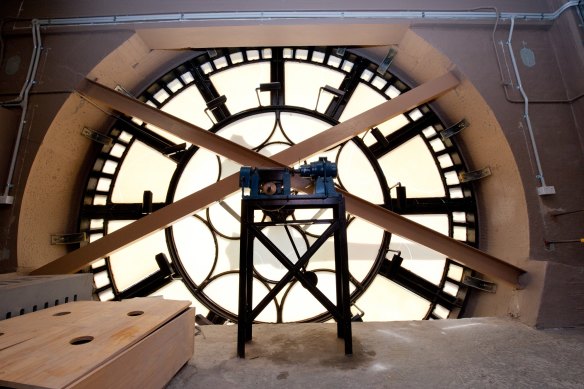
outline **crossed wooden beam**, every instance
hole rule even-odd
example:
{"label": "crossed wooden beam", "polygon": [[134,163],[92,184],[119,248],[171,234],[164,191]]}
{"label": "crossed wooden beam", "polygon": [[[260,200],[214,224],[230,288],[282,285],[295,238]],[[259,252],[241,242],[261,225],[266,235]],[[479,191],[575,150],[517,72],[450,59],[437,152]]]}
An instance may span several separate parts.
{"label": "crossed wooden beam", "polygon": [[[434,99],[456,87],[460,82],[453,73],[447,73],[366,111],[327,130],[288,148],[270,158],[136,100],[93,81],[84,80],[77,90],[84,97],[130,116],[137,117],[146,122],[161,128],[187,141],[230,159],[242,165],[268,167],[287,167],[341,143],[396,116]],[[73,273],[108,255],[185,218],[238,190],[240,174],[236,173],[169,205],[91,243],[57,259],[33,271],[32,275]],[[353,195],[344,191],[347,211],[384,229],[437,251],[477,271],[503,281],[519,286],[519,277],[526,271],[506,262]],[[307,180],[298,178],[291,184],[302,191],[307,185]]]}

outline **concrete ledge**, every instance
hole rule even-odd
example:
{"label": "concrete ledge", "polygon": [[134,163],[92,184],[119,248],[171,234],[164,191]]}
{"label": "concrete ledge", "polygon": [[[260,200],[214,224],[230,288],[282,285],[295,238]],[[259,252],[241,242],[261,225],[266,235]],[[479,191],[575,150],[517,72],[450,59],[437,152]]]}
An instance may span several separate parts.
{"label": "concrete ledge", "polygon": [[565,330],[536,330],[515,320],[496,318],[475,318],[455,320],[370,323],[353,323],[354,356],[345,356],[343,352],[343,340],[336,338],[336,324],[262,324],[254,326],[254,338],[246,347],[246,359],[236,358],[236,326],[201,326],[201,333],[196,337],[197,352],[168,385],[169,389],[196,387],[241,388],[319,388],[348,387],[443,388],[449,387],[464,388],[525,388],[548,387],[581,388],[584,381],[584,328]]}

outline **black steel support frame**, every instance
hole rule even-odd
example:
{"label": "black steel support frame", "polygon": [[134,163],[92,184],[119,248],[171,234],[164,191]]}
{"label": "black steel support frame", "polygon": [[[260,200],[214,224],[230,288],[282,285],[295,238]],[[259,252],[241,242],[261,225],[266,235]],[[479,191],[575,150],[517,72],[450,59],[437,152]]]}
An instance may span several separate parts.
{"label": "black steel support frame", "polygon": [[[240,268],[239,277],[239,300],[237,353],[240,358],[245,358],[245,342],[252,340],[252,325],[254,320],[261,312],[294,277],[328,310],[337,322],[337,336],[344,339],[346,355],[352,354],[352,337],[350,303],[348,258],[347,247],[345,202],[343,196],[322,198],[307,196],[298,196],[298,198],[278,199],[263,199],[243,198],[241,206]],[[290,224],[308,224],[310,223],[327,223],[331,224],[294,264],[273,242],[262,233],[263,226],[284,225],[285,229]],[[253,276],[253,242],[256,237],[289,271],[254,308],[252,304]],[[310,259],[332,235],[334,242],[337,305],[333,304],[319,289],[308,280],[302,271]],[[283,222],[254,222],[254,214],[256,210],[275,209],[328,209],[332,209],[334,218],[325,220],[287,220]]]}

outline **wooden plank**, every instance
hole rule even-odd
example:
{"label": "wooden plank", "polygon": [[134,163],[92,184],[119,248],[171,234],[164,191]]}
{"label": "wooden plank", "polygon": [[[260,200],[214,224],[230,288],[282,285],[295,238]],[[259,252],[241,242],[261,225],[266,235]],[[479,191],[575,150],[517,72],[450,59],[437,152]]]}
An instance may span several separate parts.
{"label": "wooden plank", "polygon": [[[96,83],[87,82],[83,87],[83,93],[125,113],[148,119],[151,123],[164,128],[196,144],[203,142],[211,151],[228,156],[240,163],[255,166],[286,166],[345,141],[369,128],[385,121],[412,108],[435,98],[458,85],[458,79],[454,74],[448,73],[394,98],[287,149],[273,156],[271,161],[266,162],[266,158],[250,150],[244,150],[225,146],[226,140],[214,141],[210,133],[129,98]],[[236,188],[234,183],[227,185],[224,181],[236,182],[237,175],[233,175],[183,199],[178,203],[174,203],[87,246],[54,261],[34,271],[33,274],[50,274],[76,271],[92,262],[137,239],[140,234],[148,234],[172,223],[171,218],[191,214],[233,192]],[[479,271],[515,285],[519,285],[519,278],[525,271],[504,261],[427,228],[347,193],[347,208],[359,216],[391,232],[422,244]],[[72,271],[71,265],[77,266]]]}
{"label": "wooden plank", "polygon": [[[459,81],[453,73],[447,73],[442,76],[427,82],[329,129],[291,147],[275,155],[270,159],[255,152],[241,147],[224,147],[232,142],[128,97],[96,83],[86,81],[81,87],[81,93],[126,114],[139,117],[180,137],[199,146],[203,145],[211,151],[230,158],[239,163],[252,166],[288,166],[328,148],[337,145],[370,128],[386,121],[414,107],[429,101],[457,86]],[[227,196],[237,190],[239,181],[239,174],[234,174],[203,189],[138,220],[88,245],[55,260],[31,272],[32,275],[74,273],[94,262],[115,252],[138,240],[170,225]]]}
{"label": "wooden plank", "polygon": [[124,94],[115,91],[101,84],[85,79],[80,84],[77,89],[80,94],[100,104],[130,116],[135,117],[160,128],[184,140],[203,148],[211,150],[220,155],[245,165],[250,165],[256,161],[261,160],[262,166],[285,166],[234,142],[199,127],[156,108],[152,107]]}
{"label": "wooden plank", "polygon": [[72,383],[68,388],[80,389],[91,388],[125,389],[129,388],[156,389],[164,387],[178,371],[192,356],[194,352],[195,312],[194,308],[190,308],[179,316],[175,318],[118,356],[76,382]]}
{"label": "wooden plank", "polygon": [[454,73],[450,72],[429,81],[377,106],[365,111],[318,134],[294,145],[273,156],[272,159],[280,163],[291,165],[310,157],[318,153],[342,143],[370,129],[416,107],[435,99],[454,88],[460,83]]}
{"label": "wooden plank", "polygon": [[239,172],[208,186],[184,198],[127,225],[122,228],[104,236],[96,241],[91,243],[53,261],[31,272],[31,275],[75,273],[86,266],[153,233],[187,217],[221,198],[222,194],[227,195],[236,191],[239,184]]}
{"label": "wooden plank", "polygon": [[[141,298],[114,302],[83,301],[70,303],[17,317],[0,322],[0,332],[5,333],[1,337],[14,338],[26,333],[30,335],[29,339],[0,350],[0,359],[2,363],[0,370],[0,385],[28,385],[43,388],[63,388],[127,350],[187,309],[191,302],[186,301],[176,301],[153,298]],[[90,342],[79,344],[71,344],[74,340],[87,339],[92,338]]]}
{"label": "wooden plank", "polygon": [[526,272],[524,270],[479,250],[410,220],[400,215],[370,203],[345,191],[341,191],[345,197],[347,211],[354,215],[362,218],[386,230],[431,248],[475,270],[511,284],[519,285],[520,276]]}

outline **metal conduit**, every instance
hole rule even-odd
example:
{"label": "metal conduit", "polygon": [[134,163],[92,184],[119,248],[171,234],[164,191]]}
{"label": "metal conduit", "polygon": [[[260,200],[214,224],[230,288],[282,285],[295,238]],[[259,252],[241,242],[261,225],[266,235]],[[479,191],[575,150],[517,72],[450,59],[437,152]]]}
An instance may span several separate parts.
{"label": "metal conduit", "polygon": [[545,180],[537,147],[529,114],[529,101],[522,84],[519,71],[513,49],[512,44],[512,36],[515,24],[515,19],[511,17],[511,24],[507,44],[515,75],[517,82],[517,87],[521,94],[524,100],[524,113],[523,117],[526,122],[537,168],[537,174],[536,178],[540,181],[541,186],[537,187],[537,191],[540,196],[545,195],[555,194],[555,188],[552,186],[547,186]]}
{"label": "metal conduit", "polygon": [[220,20],[242,20],[259,21],[289,19],[407,19],[411,20],[422,19],[447,20],[482,20],[499,19],[535,21],[553,21],[567,9],[578,4],[579,0],[570,0],[556,11],[549,13],[519,13],[503,12],[498,15],[494,12],[458,11],[260,11],[226,12],[180,13],[143,15],[130,15],[95,17],[64,18],[42,19],[38,21],[45,26],[59,26],[104,25],[134,23],[173,22]]}
{"label": "metal conduit", "polygon": [[17,158],[25,122],[28,106],[29,93],[35,81],[34,80],[38,66],[42,48],[41,44],[40,23],[36,20],[32,20],[33,52],[25,83],[18,97],[14,100],[0,104],[3,106],[20,106],[22,110],[21,116],[15,142],[4,193],[0,197],[0,204],[12,204],[14,199],[13,196],[9,196],[10,190],[12,186],[12,180],[15,169]]}

